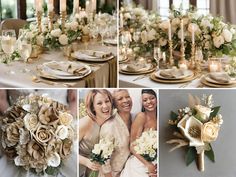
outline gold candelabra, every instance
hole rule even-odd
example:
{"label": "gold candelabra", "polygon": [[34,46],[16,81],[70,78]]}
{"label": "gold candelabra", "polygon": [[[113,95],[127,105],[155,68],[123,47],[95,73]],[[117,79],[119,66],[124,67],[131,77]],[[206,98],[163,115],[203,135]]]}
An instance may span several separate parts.
{"label": "gold candelabra", "polygon": [[53,29],[53,24],[54,12],[52,11],[48,13],[49,25],[49,30],[52,31]]}
{"label": "gold candelabra", "polygon": [[62,33],[64,33],[65,29],[65,23],[67,14],[66,11],[62,11],[61,13],[60,11],[61,25],[62,29]]}
{"label": "gold candelabra", "polygon": [[190,64],[190,68],[193,69],[195,68],[195,45],[196,44],[192,43],[191,48],[191,55]]}
{"label": "gold candelabra", "polygon": [[169,42],[169,65],[172,66],[174,65],[173,52],[173,44],[172,40],[167,41]]}
{"label": "gold candelabra", "polygon": [[42,22],[41,24],[42,20],[42,12],[41,11],[37,11],[36,14],[37,21],[38,29],[39,33],[42,33],[42,24],[41,26]]}
{"label": "gold candelabra", "polygon": [[185,51],[184,42],[182,42],[181,45],[181,50],[180,48],[181,52],[181,60],[184,61],[185,61]]}

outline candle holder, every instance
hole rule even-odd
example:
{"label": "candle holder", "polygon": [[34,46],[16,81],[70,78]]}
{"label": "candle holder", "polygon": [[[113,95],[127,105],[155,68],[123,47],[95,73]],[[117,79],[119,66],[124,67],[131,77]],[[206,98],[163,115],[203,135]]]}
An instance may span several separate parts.
{"label": "candle holder", "polygon": [[66,11],[64,11],[60,12],[61,25],[62,29],[62,33],[64,33],[65,29],[65,22],[67,14]]}
{"label": "candle holder", "polygon": [[169,42],[169,65],[172,66],[174,65],[173,52],[173,44],[172,40],[167,41]]}
{"label": "candle holder", "polygon": [[52,11],[48,13],[49,25],[49,30],[52,31],[53,30],[53,26],[54,12]]}
{"label": "candle holder", "polygon": [[181,50],[180,48],[181,52],[181,60],[184,61],[185,61],[185,51],[184,42],[181,42]]}
{"label": "candle holder", "polygon": [[37,11],[36,14],[37,24],[39,33],[42,33],[42,22],[41,24],[42,20],[42,12],[41,11]]}
{"label": "candle holder", "polygon": [[190,64],[189,65],[190,69],[194,69],[195,67],[195,45],[196,44],[192,43],[191,48],[191,55]]}

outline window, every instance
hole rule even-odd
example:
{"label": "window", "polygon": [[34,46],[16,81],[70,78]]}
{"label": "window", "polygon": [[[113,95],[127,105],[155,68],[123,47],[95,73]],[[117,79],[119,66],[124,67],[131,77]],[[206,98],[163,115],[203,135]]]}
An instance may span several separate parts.
{"label": "window", "polygon": [[0,0],[0,7],[1,11],[0,16],[1,20],[8,18],[17,18],[17,5],[16,0],[10,0],[12,1],[6,0]]}
{"label": "window", "polygon": [[171,5],[174,5],[175,8],[180,8],[182,5],[183,11],[187,11],[185,10],[189,9],[190,5],[196,5],[198,9],[198,13],[203,14],[205,14],[204,15],[209,13],[210,3],[210,1],[208,0],[164,0],[157,0],[158,3],[157,4],[158,8],[157,8],[161,17],[164,19],[168,17],[169,15],[169,9]]}

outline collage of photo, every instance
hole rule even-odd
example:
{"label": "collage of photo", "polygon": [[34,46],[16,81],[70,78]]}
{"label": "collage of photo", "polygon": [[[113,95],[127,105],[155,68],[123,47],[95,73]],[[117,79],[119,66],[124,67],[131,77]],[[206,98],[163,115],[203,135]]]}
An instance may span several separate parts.
{"label": "collage of photo", "polygon": [[185,176],[198,177],[236,177],[234,147],[235,124],[236,86],[236,14],[233,10],[236,6],[236,0],[20,0],[14,1],[0,0],[0,177],[181,177]]}

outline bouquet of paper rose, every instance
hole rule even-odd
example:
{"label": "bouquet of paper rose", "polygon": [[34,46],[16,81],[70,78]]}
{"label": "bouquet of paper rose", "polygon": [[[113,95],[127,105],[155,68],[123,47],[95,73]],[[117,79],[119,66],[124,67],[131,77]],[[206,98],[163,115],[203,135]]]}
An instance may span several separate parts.
{"label": "bouquet of paper rose", "polygon": [[54,175],[58,174],[64,159],[69,157],[72,149],[74,133],[72,126],[73,117],[67,110],[66,106],[53,100],[45,95],[40,96],[38,95],[31,94],[28,96],[19,98],[17,102],[5,112],[5,114],[1,120],[1,129],[2,133],[1,142],[2,147],[5,153],[10,159],[14,160],[14,164],[17,166],[22,167],[26,170],[38,174],[45,174]]}
{"label": "bouquet of paper rose", "polygon": [[143,132],[141,136],[133,142],[134,149],[136,153],[141,155],[146,160],[150,162],[155,162],[157,159],[157,131],[151,129],[151,130]]}
{"label": "bouquet of paper rose", "polygon": [[221,106],[213,107],[212,95],[209,96],[203,95],[202,101],[205,103],[201,105],[201,101],[198,97],[194,97],[191,95],[189,95],[189,106],[178,110],[178,113],[171,112],[171,120],[169,120],[169,124],[175,128],[174,135],[177,138],[167,141],[168,144],[178,144],[169,151],[172,151],[181,147],[187,146],[188,148],[186,156],[186,165],[191,164],[195,159],[198,165],[198,169],[201,171],[204,171],[204,154],[213,162],[215,162],[215,158],[213,149],[211,143],[217,139],[220,128],[223,122],[222,115],[218,113]]}
{"label": "bouquet of paper rose", "polygon": [[[92,152],[91,157],[91,161],[99,163],[100,165],[104,165],[109,158],[110,160],[111,155],[115,148],[115,145],[114,138],[110,137],[104,137],[106,138],[101,138],[98,144],[95,144],[93,149]],[[98,171],[92,171],[89,176],[90,177],[97,177],[98,175]]]}

